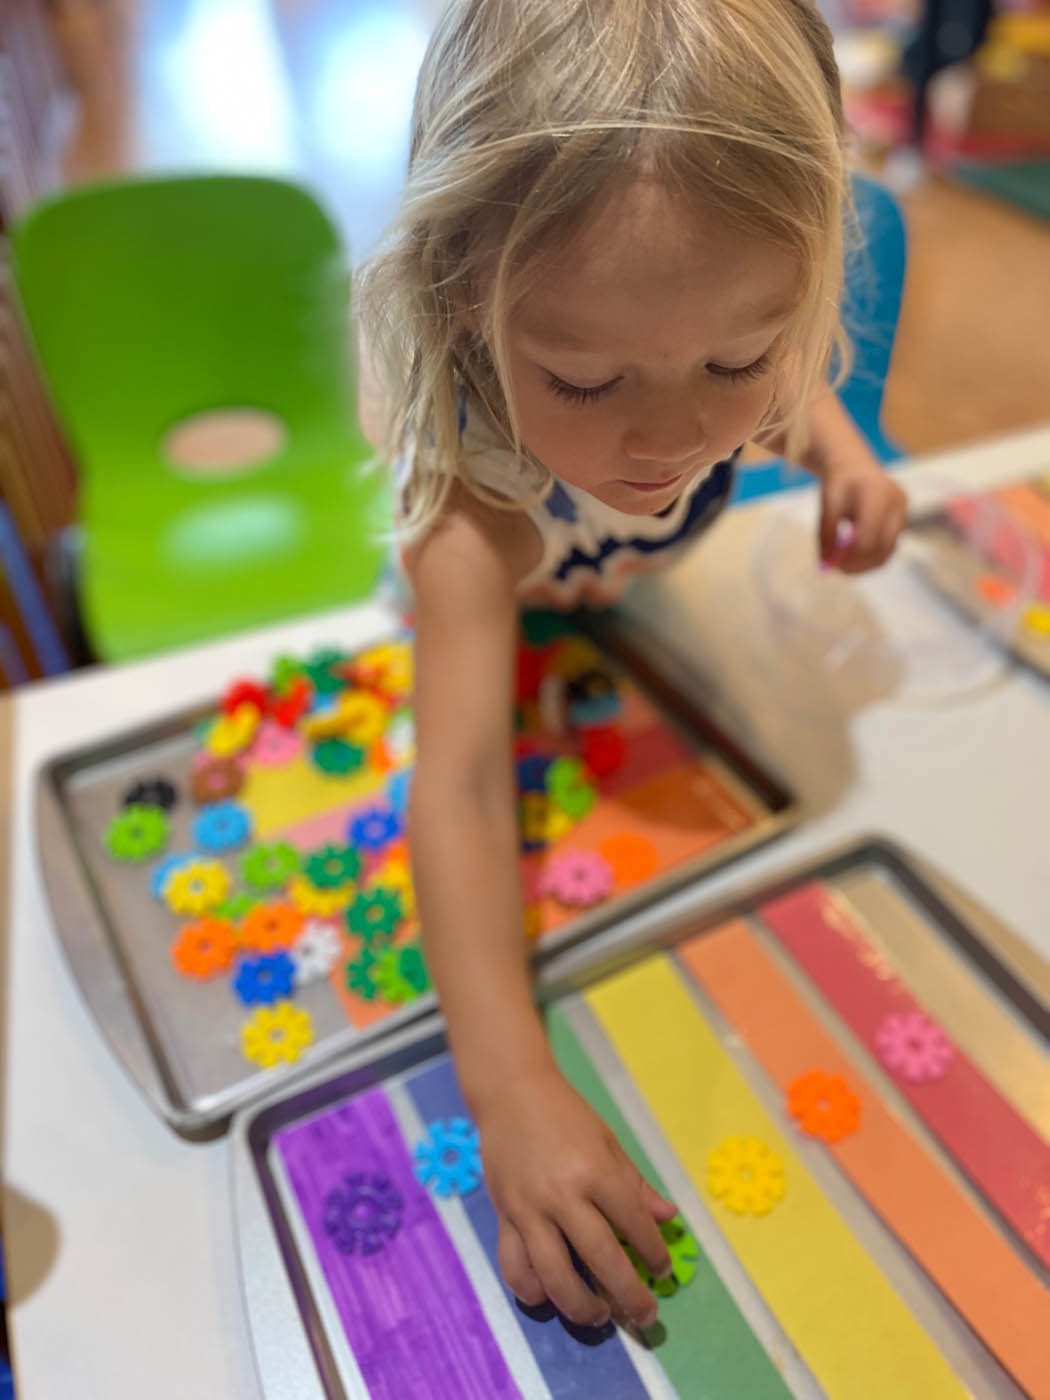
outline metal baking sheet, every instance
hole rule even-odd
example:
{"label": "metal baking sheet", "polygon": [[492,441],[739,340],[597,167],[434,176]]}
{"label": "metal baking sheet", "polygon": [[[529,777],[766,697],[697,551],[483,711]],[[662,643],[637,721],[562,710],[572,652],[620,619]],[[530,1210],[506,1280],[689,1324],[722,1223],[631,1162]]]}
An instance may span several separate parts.
{"label": "metal baking sheet", "polygon": [[[275,1074],[303,1073],[358,1043],[397,1029],[434,1008],[429,993],[366,1027],[349,1025],[344,1000],[327,980],[297,990],[296,999],[313,1019],[314,1041],[294,1067],[259,1072],[241,1056],[238,1030],[246,1014],[223,979],[200,985],[176,975],[168,951],[177,921],[152,895],[143,867],[114,862],[104,850],[100,838],[130,784],[143,777],[165,774],[185,793],[197,742],[193,729],[216,712],[209,704],[53,760],[40,772],[37,790],[38,849],[55,927],[85,1000],[126,1069],[150,1101],[175,1129],[191,1137],[221,1132],[232,1112],[270,1089]],[[605,621],[586,623],[587,631],[693,756],[701,760],[714,792],[726,795],[739,827],[719,832],[709,846],[648,881],[584,911],[542,935],[535,946],[538,958],[547,957],[783,832],[798,819],[793,796],[706,717],[703,704],[684,695],[658,667],[634,654],[629,624]],[[190,804],[183,800],[173,812],[170,850],[189,849]]]}
{"label": "metal baking sheet", "polygon": [[[963,615],[986,630],[1024,664],[1050,678],[1050,631],[1029,621],[1029,606],[1050,617],[1050,474],[1031,481],[1021,481],[980,496],[963,498],[961,505],[978,513],[969,533],[960,530],[958,522],[952,518],[951,507],[919,518],[909,527],[925,546],[918,563],[929,583]],[[1011,603],[1009,593],[1021,581],[1032,597]],[[999,581],[1006,590],[1001,597],[981,593],[984,584]]]}
{"label": "metal baking sheet", "polygon": [[[804,1350],[796,1347],[758,1283],[734,1251],[716,1205],[696,1185],[584,998],[607,980],[648,966],[656,954],[667,953],[685,982],[684,945],[708,946],[736,921],[745,920],[784,972],[789,961],[761,925],[761,911],[816,885],[831,893],[870,940],[867,956],[880,977],[898,976],[1045,1143],[1050,1142],[1050,967],[946,882],[888,843],[872,838],[748,890],[704,915],[681,922],[667,905],[635,917],[550,962],[541,975],[541,1001],[568,1022],[749,1327],[792,1396],[854,1397],[863,1390],[822,1383]],[[411,1086],[448,1058],[440,1021],[436,1016],[380,1044],[347,1057],[339,1067],[236,1117],[231,1136],[232,1181],[243,1293],[264,1393],[275,1400],[360,1400],[373,1393],[351,1345],[283,1145],[303,1133],[323,1134],[325,1122],[379,1088],[391,1098],[407,1146],[423,1124],[410,1101]],[[1019,1400],[1027,1391],[932,1280],[917,1257],[819,1145],[799,1133],[789,1139],[807,1171],[942,1359],[947,1382],[935,1389],[894,1389],[895,1394],[953,1394]],[[522,1353],[512,1304],[482,1259],[458,1203],[440,1211],[517,1386],[506,1394],[621,1394],[614,1386],[576,1392],[569,1382],[530,1389],[531,1359]],[[696,983],[690,989],[700,1013],[769,1116],[788,1120],[783,1095],[735,1025]],[[980,1227],[1040,1298],[1049,1297],[1047,1268],[968,1182],[960,1188],[980,1217]],[[891,1115],[952,1183],[966,1175],[876,1065],[865,1063],[864,1070]],[[698,1374],[694,1386],[672,1385],[661,1367],[661,1337],[622,1338],[638,1380],[622,1393],[659,1396],[737,1393],[710,1388]],[[820,1026],[858,1064],[864,1059],[858,1043],[796,970],[790,980]],[[457,1392],[423,1379],[396,1393],[419,1400]],[[323,1154],[318,1159],[334,1183],[352,1162]]]}

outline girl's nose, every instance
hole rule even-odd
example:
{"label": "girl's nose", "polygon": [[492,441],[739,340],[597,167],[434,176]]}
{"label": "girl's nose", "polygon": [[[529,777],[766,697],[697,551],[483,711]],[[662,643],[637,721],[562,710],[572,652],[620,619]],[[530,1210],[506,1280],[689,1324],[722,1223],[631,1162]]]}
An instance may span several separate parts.
{"label": "girl's nose", "polygon": [[625,456],[633,461],[673,469],[685,466],[701,453],[705,444],[705,433],[695,404],[686,400],[671,404],[665,396],[645,415],[635,418],[624,435],[623,448]]}

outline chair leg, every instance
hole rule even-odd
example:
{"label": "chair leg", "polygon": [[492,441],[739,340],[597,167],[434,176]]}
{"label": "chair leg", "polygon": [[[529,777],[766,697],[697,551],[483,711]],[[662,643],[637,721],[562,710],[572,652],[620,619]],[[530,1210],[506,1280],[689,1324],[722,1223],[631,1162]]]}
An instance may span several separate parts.
{"label": "chair leg", "polygon": [[79,605],[79,582],[81,560],[83,551],[83,531],[79,525],[69,525],[53,536],[48,545],[44,561],[45,580],[53,609],[74,667],[81,667],[95,664],[97,659],[87,638]]}

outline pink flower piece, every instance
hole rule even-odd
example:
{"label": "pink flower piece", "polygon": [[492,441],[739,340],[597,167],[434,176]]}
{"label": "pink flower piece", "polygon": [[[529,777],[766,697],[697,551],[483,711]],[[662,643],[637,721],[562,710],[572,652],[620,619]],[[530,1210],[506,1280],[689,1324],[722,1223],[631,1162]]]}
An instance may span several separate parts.
{"label": "pink flower piece", "polygon": [[248,755],[251,762],[261,767],[282,767],[290,763],[301,754],[301,741],[296,732],[270,720],[266,720],[259,727]]}
{"label": "pink flower piece", "polygon": [[539,881],[539,894],[553,897],[563,904],[574,906],[588,906],[599,902],[611,893],[615,878],[612,866],[598,852],[584,851],[568,851],[552,856]]}
{"label": "pink flower piece", "polygon": [[886,1067],[910,1083],[925,1083],[938,1080],[945,1075],[955,1055],[955,1049],[939,1026],[920,1011],[887,1014],[876,1030],[875,1044],[878,1055]]}

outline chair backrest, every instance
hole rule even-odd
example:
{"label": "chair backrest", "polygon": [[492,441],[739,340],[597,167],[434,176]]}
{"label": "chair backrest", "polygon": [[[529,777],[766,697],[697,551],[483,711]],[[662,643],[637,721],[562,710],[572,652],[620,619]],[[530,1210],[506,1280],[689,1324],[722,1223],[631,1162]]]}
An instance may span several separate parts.
{"label": "chair backrest", "polygon": [[[380,485],[351,470],[370,454],[356,421],[349,315],[349,270],[339,236],[314,199],[295,185],[267,178],[216,175],[135,180],[76,189],[32,208],[13,234],[13,265],[21,301],[46,381],[79,461],[86,545],[84,599],[91,636],[106,657],[137,654],[352,599],[370,588],[383,547],[364,538]],[[233,408],[253,410],[279,420],[284,439],[247,474],[196,475],[176,468],[164,447],[173,426],[204,412]],[[323,573],[333,551],[339,564],[326,588]],[[362,567],[346,569],[348,555]]]}

